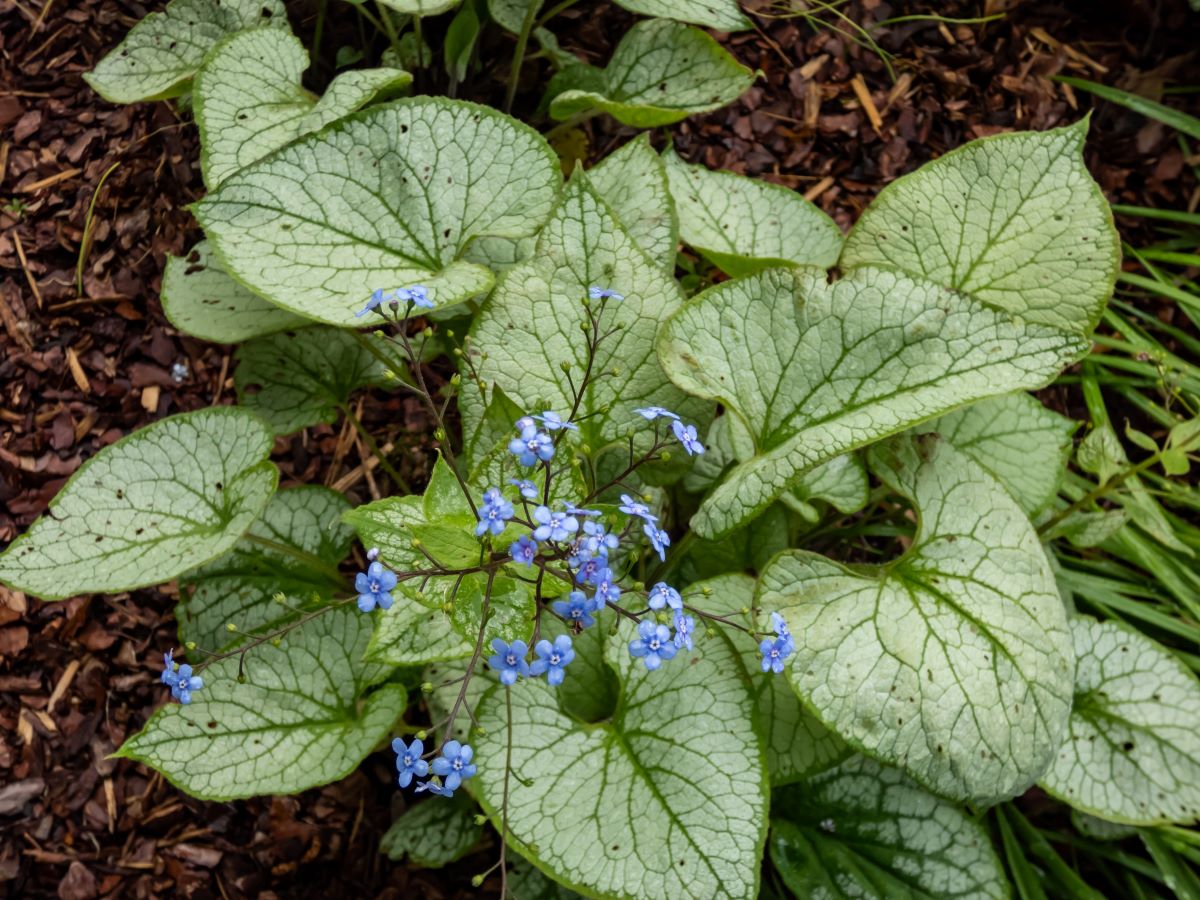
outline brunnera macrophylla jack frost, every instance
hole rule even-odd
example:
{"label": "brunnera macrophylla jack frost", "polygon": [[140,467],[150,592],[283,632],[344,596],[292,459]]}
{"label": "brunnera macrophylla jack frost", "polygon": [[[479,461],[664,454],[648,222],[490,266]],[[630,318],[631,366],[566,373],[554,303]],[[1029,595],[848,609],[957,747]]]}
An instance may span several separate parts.
{"label": "brunnera macrophylla jack frost", "polygon": [[[444,859],[457,858],[478,841],[477,807],[498,831],[503,878],[514,853],[557,883],[592,897],[757,897],[768,833],[770,866],[798,894],[878,893],[872,870],[929,894],[1003,897],[1009,886],[981,823],[961,812],[1009,799],[1036,783],[1089,815],[1142,825],[1193,821],[1195,802],[1150,802],[1155,746],[1177,747],[1170,770],[1189,771],[1200,751],[1176,720],[1200,705],[1196,679],[1147,638],[1131,668],[1116,625],[1079,618],[1064,607],[1034,523],[1060,510],[1061,425],[1028,394],[1085,354],[1120,260],[1109,210],[1080,158],[1087,125],[977,140],[893,182],[847,234],[796,193],[657,153],[644,136],[564,180],[554,151],[533,128],[481,105],[429,96],[370,103],[407,80],[394,69],[343,73],[321,99],[294,94],[303,65],[279,6],[178,0],[131,34],[126,51],[96,73],[109,96],[130,98],[193,91],[213,191],[196,206],[207,240],[167,269],[163,305],[177,327],[208,339],[238,342],[239,405],[170,416],[102,450],[68,482],[45,515],[0,556],[0,582],[46,599],[180,581],[179,631],[188,662],[163,661],[164,707],[120,749],[199,798],[297,792],[342,777],[391,741],[398,788],[430,795],[396,824],[445,836]],[[394,492],[362,505],[316,485],[278,489],[273,436],[340,413],[361,434],[349,397],[366,387],[407,392],[426,408],[437,450],[424,491],[413,492],[390,454],[363,436]],[[685,26],[641,25],[633,36],[659,70],[650,99],[603,81],[629,62],[618,52],[604,71],[566,67],[557,108],[583,103],[633,121],[673,118],[745,84],[721,48]],[[877,497],[905,527],[903,552],[874,564],[827,537],[845,519],[876,524]],[[1117,728],[1166,735],[1137,749],[1140,768],[1066,746],[1098,705]],[[283,131],[218,128],[234,100],[285,91],[298,120]],[[730,277],[689,297],[673,275],[680,242]],[[1021,459],[970,421],[992,421],[999,412],[1029,426]],[[281,66],[245,67],[233,51],[240,45],[272,46]]]}

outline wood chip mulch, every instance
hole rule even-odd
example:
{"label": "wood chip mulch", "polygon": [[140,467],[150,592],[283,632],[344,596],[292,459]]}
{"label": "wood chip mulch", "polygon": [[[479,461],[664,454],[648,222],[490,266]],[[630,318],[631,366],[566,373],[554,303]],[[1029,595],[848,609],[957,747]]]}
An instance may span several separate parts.
{"label": "wood chip mulch", "polygon": [[[164,103],[115,108],[96,97],[79,77],[147,10],[164,5],[106,0],[0,0],[0,547],[28,526],[82,461],[132,430],[160,417],[231,399],[230,349],[181,336],[163,318],[157,299],[165,257],[189,247],[199,233],[185,206],[202,194],[195,129]],[[157,677],[162,652],[175,643],[174,588],[44,603],[0,587],[0,897],[474,897],[468,878],[491,864],[489,848],[442,874],[393,864],[377,852],[378,838],[404,802],[392,788],[391,756],[380,753],[342,783],[292,797],[212,804],[191,799],[142,766],[106,757],[166,699]],[[1007,19],[981,26],[912,22],[883,28],[875,39],[892,57],[895,79],[877,54],[828,29],[813,29],[804,19],[762,16],[759,30],[722,39],[732,52],[764,75],[738,104],[673,128],[675,144],[687,159],[767,178],[804,192],[847,227],[884,183],[967,140],[1009,129],[1052,127],[1075,119],[1093,103],[1048,79],[1061,71],[1152,94],[1167,80],[1197,79],[1197,22],[1179,2],[1029,2],[1012,6]],[[1095,114],[1087,160],[1111,200],[1132,204],[1197,209],[1196,166],[1166,129],[1110,105]],[[353,433],[324,425],[278,442],[275,455],[286,480],[334,484],[360,502],[386,490]],[[429,462],[426,420],[409,402],[375,394],[363,410],[378,438],[412,443],[408,472],[418,483]],[[564,45],[601,61],[630,18],[612,6],[580,4],[552,23]],[[916,11],[976,17],[985,3],[893,4],[863,0],[841,8],[858,23]],[[602,120],[588,125],[595,150],[609,150],[633,132]],[[1195,95],[1172,101],[1198,113]],[[1132,221],[1128,238],[1145,238]],[[292,17],[302,27],[304,3]]]}

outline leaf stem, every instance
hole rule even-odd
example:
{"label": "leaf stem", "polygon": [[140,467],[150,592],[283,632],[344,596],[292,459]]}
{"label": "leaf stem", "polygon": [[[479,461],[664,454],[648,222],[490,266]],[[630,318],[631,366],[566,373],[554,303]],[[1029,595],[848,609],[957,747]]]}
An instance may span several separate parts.
{"label": "leaf stem", "polygon": [[539,4],[533,2],[529,2],[526,9],[520,32],[517,37],[506,94],[504,111],[510,114],[519,82],[520,74],[524,61],[529,37],[533,29]]}
{"label": "leaf stem", "polygon": [[379,14],[379,21],[383,30],[386,35],[393,50],[399,58],[401,55],[399,37],[394,24],[390,17],[390,11],[378,0],[376,0],[375,4]]}

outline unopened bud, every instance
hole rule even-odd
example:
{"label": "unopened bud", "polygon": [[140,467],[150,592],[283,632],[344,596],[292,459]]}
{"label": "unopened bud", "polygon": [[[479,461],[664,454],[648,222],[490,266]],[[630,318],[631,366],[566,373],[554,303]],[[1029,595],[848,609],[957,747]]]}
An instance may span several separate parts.
{"label": "unopened bud", "polygon": [[386,338],[386,333],[382,330],[378,329],[373,332],[373,336],[377,338],[382,339]]}
{"label": "unopened bud", "polygon": [[487,816],[483,814],[476,814],[474,817],[475,824],[478,826],[483,826],[487,821]]}
{"label": "unopened bud", "polygon": [[586,322],[580,322],[579,327],[582,332],[587,333],[590,329],[590,324]]}
{"label": "unopened bud", "polygon": [[197,646],[196,642],[192,641],[185,642],[185,648],[189,650],[196,650]]}
{"label": "unopened bud", "polygon": [[565,372],[569,372],[571,368],[571,362],[567,360],[560,361],[560,368]]}
{"label": "unopened bud", "polygon": [[275,637],[270,642],[272,646],[277,648],[281,646],[283,640],[279,637]]}
{"label": "unopened bud", "polygon": [[432,682],[425,682],[421,684],[421,689],[423,693],[428,694],[432,693],[434,689],[434,686]]}
{"label": "unopened bud", "polygon": [[455,332],[452,330],[447,330],[446,334],[451,338],[455,338]]}
{"label": "unopened bud", "polygon": [[242,684],[246,684],[246,678],[244,673],[239,672],[236,679],[237,683]]}
{"label": "unopened bud", "polygon": [[660,452],[661,460],[665,461],[669,461],[671,457],[670,451],[665,449]]}
{"label": "unopened bud", "polygon": [[236,624],[232,622],[228,622],[225,627],[228,632],[233,633],[238,630]]}
{"label": "unopened bud", "polygon": [[452,352],[454,356],[461,358],[463,356],[463,352],[461,348],[455,347]]}
{"label": "unopened bud", "polygon": [[411,541],[411,545],[415,550],[421,547],[422,543],[420,539],[414,537]]}
{"label": "unopened bud", "polygon": [[430,338],[433,334],[433,330],[431,326],[426,326],[423,330],[422,334],[426,338]]}
{"label": "unopened bud", "polygon": [[482,726],[475,726],[472,730],[473,734],[478,737],[486,736],[487,732]]}
{"label": "unopened bud", "polygon": [[441,441],[446,441],[446,433],[444,428],[438,427],[435,431],[434,435],[436,440]]}
{"label": "unopened bud", "polygon": [[713,588],[706,586],[702,588],[702,594],[707,597],[713,595]]}
{"label": "unopened bud", "polygon": [[415,733],[415,737],[423,741],[428,738],[428,733],[425,729],[421,729]]}
{"label": "unopened bud", "polygon": [[477,888],[483,885],[484,879],[484,875],[476,875],[472,877],[471,882],[472,886]]}
{"label": "unopened bud", "polygon": [[374,561],[380,556],[380,552],[378,547],[373,547],[368,549],[366,553],[366,557],[368,561]]}
{"label": "unopened bud", "polygon": [[746,615],[750,614],[751,610],[748,606],[744,606],[739,610],[742,614],[746,614]]}
{"label": "unopened bud", "polygon": [[458,387],[461,383],[461,376],[459,373],[455,373],[451,376],[450,381],[451,385]]}

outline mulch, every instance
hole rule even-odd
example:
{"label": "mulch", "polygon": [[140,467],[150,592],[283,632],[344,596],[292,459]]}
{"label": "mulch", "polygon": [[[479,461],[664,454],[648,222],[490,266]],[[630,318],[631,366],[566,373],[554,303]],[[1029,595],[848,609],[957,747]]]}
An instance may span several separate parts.
{"label": "mulch", "polygon": [[[0,0],[0,546],[10,541],[34,519],[83,460],[137,427],[167,415],[231,400],[231,349],[179,335],[164,319],[157,299],[165,257],[188,248],[199,233],[185,206],[202,195],[195,129],[167,103],[115,107],[97,98],[79,78],[145,11],[142,4],[112,0]],[[157,678],[161,652],[175,643],[173,586],[48,604],[0,587],[0,893],[15,897],[433,897],[475,896],[468,877],[489,866],[495,853],[487,848],[444,874],[394,864],[377,852],[378,838],[405,801],[392,787],[391,756],[380,752],[344,782],[292,797],[209,804],[189,798],[143,767],[106,757],[166,699]],[[1065,72],[1149,93],[1174,79],[1197,81],[1196,24],[1183,2],[1048,2],[1028,0],[1002,21],[977,26],[915,21],[887,27],[875,37],[892,59],[895,80],[879,55],[832,30],[812,28],[804,19],[760,16],[758,30],[722,38],[729,50],[764,76],[732,107],[685,121],[654,140],[671,140],[686,159],[765,178],[800,190],[848,227],[883,184],[969,139],[1012,129],[1042,129],[1073,121],[1093,103],[1049,79]],[[1137,205],[1196,209],[1200,198],[1194,167],[1166,129],[1106,104],[1094,115],[1087,160],[1110,200]],[[320,426],[278,442],[275,457],[287,481],[333,483],[360,502],[388,489],[352,433],[342,426]],[[379,439],[408,445],[405,473],[419,484],[429,465],[427,422],[412,403],[380,393],[364,403],[363,416]],[[579,4],[551,23],[564,45],[601,62],[632,17],[607,5]],[[860,23],[916,11],[977,16],[983,3],[895,4],[864,0],[843,7]],[[501,94],[510,39],[490,36],[471,95],[495,100]],[[593,155],[608,151],[634,133],[605,119],[587,124]],[[292,14],[301,32],[312,24],[302,3]],[[1131,221],[1120,223],[1131,241],[1145,237]],[[1199,113],[1195,94],[1172,102]]]}

